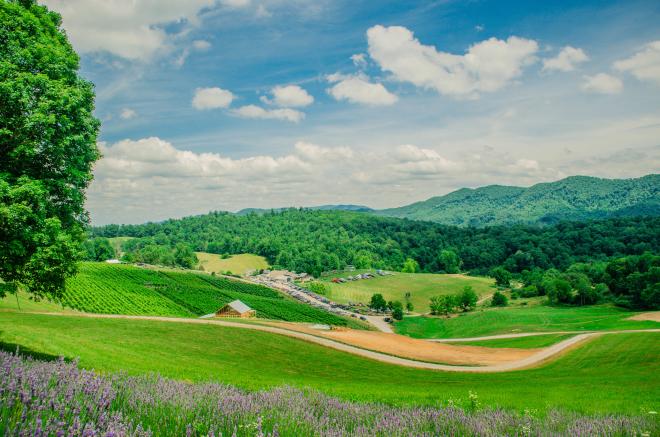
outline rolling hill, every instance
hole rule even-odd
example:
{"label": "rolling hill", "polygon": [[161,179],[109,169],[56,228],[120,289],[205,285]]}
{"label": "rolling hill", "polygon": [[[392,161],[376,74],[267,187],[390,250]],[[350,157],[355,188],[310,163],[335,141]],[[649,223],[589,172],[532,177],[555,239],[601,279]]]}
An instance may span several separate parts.
{"label": "rolling hill", "polygon": [[66,287],[61,303],[66,307],[89,313],[186,317],[195,317],[212,313],[227,303],[237,299],[256,310],[259,318],[359,327],[355,321],[341,317],[296,301],[272,289],[259,285],[251,284],[222,277],[188,271],[160,270],[145,269],[127,265],[116,265],[86,262],[81,264],[78,274],[67,280]]}
{"label": "rolling hill", "polygon": [[574,221],[614,217],[643,216],[660,216],[660,174],[652,174],[640,178],[632,179],[605,179],[583,176],[574,176],[550,183],[540,183],[527,188],[523,187],[493,185],[474,189],[464,188],[445,195],[401,207],[375,211],[377,215],[437,222],[449,225],[482,227],[491,225],[524,224],[551,224],[564,220]]}

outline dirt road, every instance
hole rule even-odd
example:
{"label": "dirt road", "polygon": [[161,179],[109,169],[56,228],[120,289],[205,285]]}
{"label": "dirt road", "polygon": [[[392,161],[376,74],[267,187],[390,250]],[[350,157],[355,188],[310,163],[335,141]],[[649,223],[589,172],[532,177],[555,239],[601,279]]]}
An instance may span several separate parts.
{"label": "dirt road", "polygon": [[582,333],[547,348],[541,349],[526,357],[502,363],[482,366],[469,365],[465,366],[431,363],[398,357],[366,349],[308,333],[290,330],[277,327],[220,320],[175,318],[146,316],[108,315],[84,314],[68,315],[56,313],[39,313],[53,316],[125,319],[138,320],[148,320],[173,323],[208,324],[234,328],[254,330],[287,336],[352,354],[386,363],[414,368],[456,372],[469,372],[484,373],[501,372],[522,369],[535,366],[557,356],[582,342],[599,335],[608,335],[620,333],[643,332],[660,332],[660,329]]}

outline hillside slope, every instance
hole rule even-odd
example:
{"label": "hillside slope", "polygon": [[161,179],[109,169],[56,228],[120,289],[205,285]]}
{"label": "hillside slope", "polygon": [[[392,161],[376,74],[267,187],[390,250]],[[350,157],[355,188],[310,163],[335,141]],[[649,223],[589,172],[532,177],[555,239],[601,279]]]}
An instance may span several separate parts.
{"label": "hillside slope", "polygon": [[298,302],[272,289],[262,286],[204,274],[187,271],[154,270],[140,268],[128,265],[113,265],[102,263],[81,263],[79,274],[67,280],[65,292],[62,298],[62,305],[84,312],[114,314],[193,317],[212,313],[227,303],[238,299],[257,311],[257,317],[278,320],[317,323],[356,327],[356,322]]}
{"label": "hillside slope", "polygon": [[464,188],[440,197],[434,197],[427,200],[402,207],[376,211],[375,214],[394,217],[431,221],[445,224],[463,226],[476,226],[499,225],[518,223],[527,224],[551,224],[564,220],[582,220],[600,218],[636,216],[660,216],[660,174],[653,174],[635,179],[605,179],[583,176],[575,176],[549,183],[540,183],[527,188],[495,185],[472,189]]}

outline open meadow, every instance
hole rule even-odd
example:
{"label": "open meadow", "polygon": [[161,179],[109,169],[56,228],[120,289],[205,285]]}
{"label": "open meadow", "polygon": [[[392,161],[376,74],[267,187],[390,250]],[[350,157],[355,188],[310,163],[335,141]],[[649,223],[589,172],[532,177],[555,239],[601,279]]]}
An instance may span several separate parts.
{"label": "open meadow", "polygon": [[650,321],[626,320],[638,313],[608,305],[581,307],[557,307],[542,305],[496,308],[482,308],[472,312],[459,314],[448,318],[439,316],[407,317],[395,324],[396,332],[416,338],[464,338],[530,332],[584,331],[641,329],[652,329],[660,327],[660,323]]}
{"label": "open meadow", "polygon": [[471,286],[480,297],[488,296],[495,291],[494,281],[490,278],[448,274],[404,273],[395,272],[385,276],[377,276],[373,278],[346,282],[337,284],[331,282],[332,278],[350,276],[354,272],[345,273],[323,277],[329,288],[328,298],[340,303],[356,302],[369,303],[371,296],[376,293],[382,294],[387,301],[396,300],[406,303],[405,295],[410,292],[410,300],[414,306],[414,311],[424,313],[429,312],[429,301],[431,297],[439,295],[454,294],[462,291],[464,287]]}
{"label": "open meadow", "polygon": [[204,271],[208,272],[223,273],[230,272],[234,274],[241,275],[257,270],[265,269],[269,267],[268,261],[264,257],[252,254],[241,254],[231,255],[227,258],[223,259],[221,255],[203,252],[195,252],[199,261],[199,265]]}
{"label": "open meadow", "polygon": [[385,364],[283,336],[234,328],[178,323],[10,313],[3,313],[0,319],[0,340],[5,350],[14,351],[18,345],[23,351],[79,359],[80,366],[104,372],[124,371],[134,375],[154,372],[183,381],[220,381],[252,390],[285,385],[313,388],[348,399],[364,401],[377,401],[400,405],[445,405],[451,401],[462,406],[469,406],[468,391],[477,392],[481,405],[535,410],[540,414],[554,408],[574,411],[640,414],[657,408],[660,384],[655,376],[660,370],[660,344],[657,333],[639,333],[608,335],[591,340],[554,361],[535,369],[491,374],[458,373],[420,370]]}

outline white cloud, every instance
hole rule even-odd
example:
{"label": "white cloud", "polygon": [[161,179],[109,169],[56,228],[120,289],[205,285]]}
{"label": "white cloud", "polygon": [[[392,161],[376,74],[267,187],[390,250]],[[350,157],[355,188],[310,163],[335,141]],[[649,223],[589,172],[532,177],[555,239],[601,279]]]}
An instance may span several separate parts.
{"label": "white cloud", "polygon": [[195,109],[202,110],[221,108],[226,108],[230,105],[234,98],[234,96],[230,91],[215,87],[209,88],[197,88],[192,101],[192,105]]}
{"label": "white cloud", "polygon": [[136,117],[138,113],[134,110],[130,108],[123,108],[120,113],[120,118],[126,120],[128,120]]}
{"label": "white cloud", "polygon": [[207,50],[211,48],[211,43],[205,40],[194,40],[192,44],[194,49],[199,51],[203,51]]}
{"label": "white cloud", "polygon": [[325,77],[331,83],[336,83],[326,91],[337,100],[345,100],[354,103],[376,106],[392,105],[398,101],[398,97],[394,94],[388,91],[382,84],[370,82],[368,77],[361,75],[343,75],[336,73]]}
{"label": "white cloud", "polygon": [[257,7],[256,14],[255,12],[257,18],[268,18],[272,16],[272,13],[267,9],[265,5],[261,4]]}
{"label": "white cloud", "polygon": [[264,103],[276,105],[282,107],[304,107],[314,103],[314,98],[306,90],[296,85],[290,85],[286,86],[276,86],[271,90],[272,100],[262,95],[261,99]]}
{"label": "white cloud", "polygon": [[[174,64],[179,67],[183,66],[189,56],[191,51],[191,47],[187,47],[182,50],[180,55],[174,60]],[[208,50],[211,46],[210,42],[203,40],[194,40],[192,43],[192,49],[199,52]]]}
{"label": "white cloud", "polygon": [[[114,222],[143,222],[206,212],[219,209],[232,210],[248,207],[310,206],[326,203],[355,203],[377,207],[401,205],[444,193],[465,186],[479,186],[493,183],[523,185],[558,179],[567,175],[583,173],[585,168],[593,175],[624,177],[640,174],[641,169],[654,170],[660,162],[660,148],[622,149],[617,153],[604,152],[596,158],[576,152],[559,162],[508,152],[495,147],[464,148],[452,158],[446,156],[436,147],[421,147],[411,144],[370,149],[361,149],[344,146],[329,147],[304,141],[297,141],[291,151],[281,156],[260,155],[234,158],[215,153],[201,153],[179,148],[157,137],[135,140],[123,140],[111,145],[99,144],[103,157],[95,166],[95,178],[88,192],[88,206],[95,224]],[[635,127],[658,126],[657,118],[637,120],[601,133],[619,143],[621,136],[612,135],[617,131],[629,138]],[[648,134],[652,137],[657,133],[652,129]],[[594,141],[603,143],[599,136]]]}
{"label": "white cloud", "polygon": [[538,45],[536,41],[512,36],[505,40],[493,38],[472,45],[464,55],[459,55],[438,51],[435,47],[421,44],[407,28],[398,26],[385,27],[378,25],[368,29],[367,34],[370,56],[385,71],[392,73],[394,79],[404,82],[409,82],[417,86],[435,90],[442,94],[460,97],[477,97],[479,93],[499,90],[521,75],[523,68],[535,62]]}
{"label": "white cloud", "polygon": [[623,88],[623,82],[617,77],[604,73],[600,73],[593,76],[584,76],[584,81],[582,85],[582,90],[589,92],[603,94],[617,94],[621,92]]}
{"label": "white cloud", "polygon": [[172,35],[167,33],[163,26],[169,23],[185,21],[190,24],[196,24],[198,14],[202,9],[213,6],[216,0],[154,0],[146,1],[124,0],[42,0],[46,6],[62,14],[64,27],[75,49],[80,53],[107,52],[125,59],[136,60],[148,60],[159,52],[168,50],[172,43]]}
{"label": "white cloud", "polygon": [[614,68],[619,71],[628,72],[640,80],[651,81],[660,84],[660,39],[646,44],[643,49],[631,57],[614,63]]}
{"label": "white cloud", "polygon": [[290,108],[270,109],[265,109],[255,105],[246,105],[232,111],[233,114],[244,118],[267,119],[275,119],[288,121],[297,123],[304,119],[305,115],[304,113]]}
{"label": "white cloud", "polygon": [[543,71],[547,71],[556,70],[565,72],[572,71],[575,69],[576,64],[585,62],[590,59],[583,50],[579,48],[575,48],[570,46],[565,46],[556,57],[543,60]]}
{"label": "white cloud", "polygon": [[220,3],[224,6],[226,6],[232,8],[244,8],[250,5],[251,4],[251,0],[221,0]]}
{"label": "white cloud", "polygon": [[295,144],[295,149],[298,155],[310,162],[325,162],[335,160],[349,159],[353,157],[354,153],[352,149],[347,147],[326,148],[307,142],[300,141]]}
{"label": "white cloud", "polygon": [[366,57],[364,53],[359,53],[351,56],[350,58],[355,66],[359,68],[364,68],[367,66],[367,62]]}

